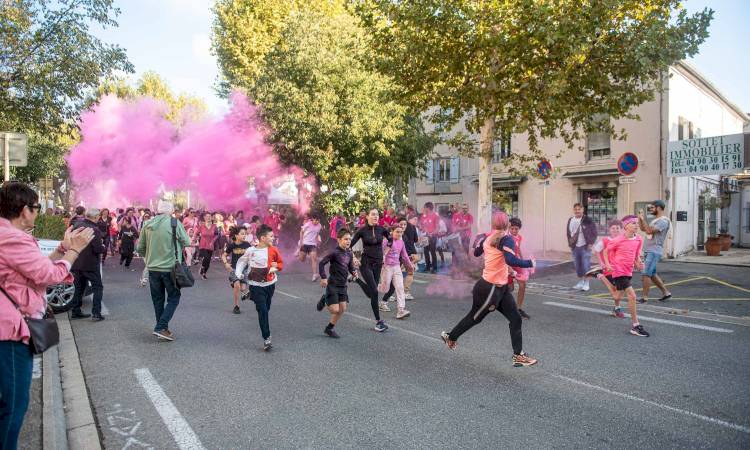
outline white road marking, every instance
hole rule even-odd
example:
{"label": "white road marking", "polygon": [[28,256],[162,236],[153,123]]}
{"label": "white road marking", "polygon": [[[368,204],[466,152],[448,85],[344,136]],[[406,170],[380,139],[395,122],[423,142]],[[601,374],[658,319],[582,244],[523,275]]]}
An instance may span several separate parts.
{"label": "white road marking", "polygon": [[32,375],[32,379],[37,379],[41,377],[42,375],[42,360],[41,356],[37,355],[38,356],[34,356],[33,361]]}
{"label": "white road marking", "polygon": [[296,299],[300,299],[301,297],[296,296],[282,291],[277,289],[275,292],[286,296],[292,298]]}
{"label": "white road marking", "polygon": [[422,284],[427,284],[430,282],[423,280],[414,278],[413,283]]}
{"label": "white road marking", "polygon": [[166,394],[147,368],[142,368],[134,370],[135,375],[164,422],[167,428],[174,438],[179,448],[183,450],[206,450],[190,426],[179,412]]}
{"label": "white road marking", "polygon": [[550,374],[554,377],[575,384],[586,387],[615,396],[634,401],[640,402],[677,413],[685,415],[722,426],[728,428],[750,434],[750,428],[740,425],[711,417],[652,401],[640,398],[632,395],[610,390],[606,388],[575,379],[560,375]]}
{"label": "white road marking", "polygon": [[[708,326],[664,319],[662,319],[639,315],[638,317],[639,321],[643,321],[660,323],[685,327],[703,330],[724,333],[733,333],[733,330],[729,329]],[[610,316],[610,311],[600,309],[555,302],[543,302],[543,304],[553,306],[581,311],[592,312]],[[629,314],[624,314],[628,317],[629,317]]]}
{"label": "white road marking", "polygon": [[[409,334],[427,339],[443,343],[441,339],[429,336],[416,332],[396,326],[388,324],[389,329],[393,329]],[[364,321],[371,323],[374,321],[374,318],[369,318],[347,311],[346,314]]]}

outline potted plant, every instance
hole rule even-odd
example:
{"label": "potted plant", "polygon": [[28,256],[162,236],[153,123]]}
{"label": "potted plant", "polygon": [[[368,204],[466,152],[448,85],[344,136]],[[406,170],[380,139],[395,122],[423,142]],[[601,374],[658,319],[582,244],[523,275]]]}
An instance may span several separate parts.
{"label": "potted plant", "polygon": [[705,243],[704,247],[706,252],[708,256],[720,256],[721,248],[721,238],[716,236],[712,237],[708,237]]}
{"label": "potted plant", "polygon": [[726,229],[721,228],[719,233],[718,236],[720,238],[721,246],[721,251],[726,251],[730,250],[733,238],[732,234],[727,233],[727,229]]}

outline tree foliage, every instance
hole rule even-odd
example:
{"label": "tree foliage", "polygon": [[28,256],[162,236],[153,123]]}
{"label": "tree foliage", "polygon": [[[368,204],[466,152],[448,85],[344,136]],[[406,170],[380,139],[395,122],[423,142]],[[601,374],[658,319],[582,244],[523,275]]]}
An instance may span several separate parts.
{"label": "tree foliage", "polygon": [[124,50],[117,46],[105,44],[88,32],[91,24],[105,27],[118,26],[113,18],[120,12],[112,6],[112,0],[5,0],[0,6],[0,128],[15,131],[28,132],[34,130],[45,132],[54,131],[74,119],[84,104],[87,91],[96,87],[101,77],[106,76],[116,71],[133,71]]}

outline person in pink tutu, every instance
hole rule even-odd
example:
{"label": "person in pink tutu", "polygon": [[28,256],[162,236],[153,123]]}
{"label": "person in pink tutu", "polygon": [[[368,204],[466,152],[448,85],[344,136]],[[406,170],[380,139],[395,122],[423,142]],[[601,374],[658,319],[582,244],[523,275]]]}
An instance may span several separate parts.
{"label": "person in pink tutu", "polygon": [[[531,268],[511,267],[515,273],[513,276],[514,280],[518,282],[518,291],[516,299],[519,314],[525,319],[530,319],[530,316],[524,311],[523,306],[525,298],[526,283],[533,272],[535,268]],[[520,259],[523,259],[521,245],[523,241],[523,237],[520,233],[520,229],[522,228],[522,221],[518,218],[510,218],[510,224],[509,233],[513,239],[515,244],[515,256]]]}

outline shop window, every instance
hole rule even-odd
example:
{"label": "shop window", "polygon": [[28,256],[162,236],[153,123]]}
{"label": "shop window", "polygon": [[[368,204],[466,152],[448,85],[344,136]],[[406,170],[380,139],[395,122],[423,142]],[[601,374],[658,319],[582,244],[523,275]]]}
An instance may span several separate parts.
{"label": "shop window", "polygon": [[581,202],[584,207],[585,213],[593,220],[597,227],[597,231],[599,235],[607,235],[607,225],[608,221],[618,218],[617,203],[617,191],[614,187],[610,189],[588,190],[581,192]]}
{"label": "shop window", "polygon": [[492,200],[493,208],[499,210],[503,211],[511,217],[518,217],[519,213],[518,188],[494,188],[492,195]]}

